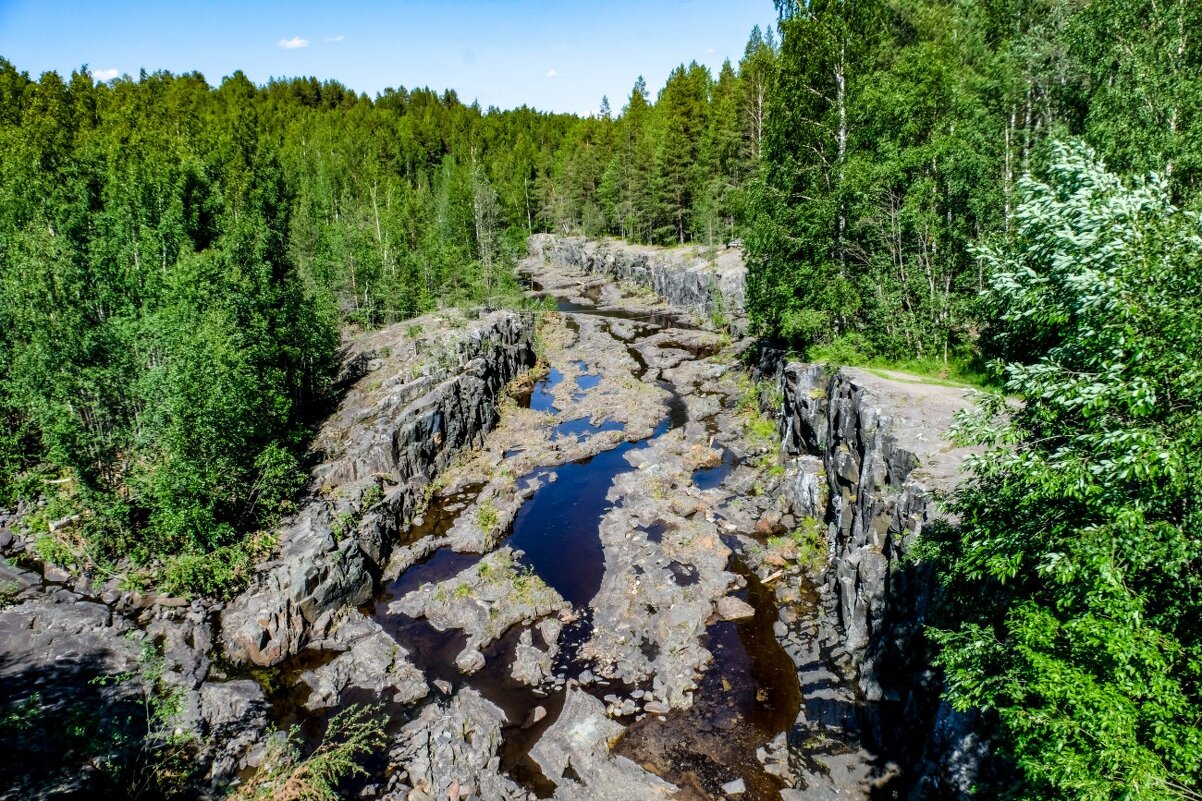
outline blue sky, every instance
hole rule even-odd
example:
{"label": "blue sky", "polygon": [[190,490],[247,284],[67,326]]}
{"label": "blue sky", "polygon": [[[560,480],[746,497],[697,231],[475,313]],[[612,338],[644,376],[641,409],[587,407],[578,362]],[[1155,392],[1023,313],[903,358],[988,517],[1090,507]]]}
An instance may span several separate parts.
{"label": "blue sky", "polygon": [[238,68],[259,84],[274,76],[312,75],[336,80],[373,96],[387,86],[455,88],[462,99],[507,108],[526,103],[542,110],[591,113],[607,93],[616,112],[623,104],[637,76],[643,74],[654,93],[676,64],[695,60],[716,70],[726,57],[737,63],[753,25],[769,26],[775,18],[772,0],[398,0],[389,3],[345,2],[230,2],[226,0],[179,2],[0,0],[0,54],[33,76],[52,69],[64,75],[86,63],[97,77],[164,69],[174,72],[200,70],[212,85]]}

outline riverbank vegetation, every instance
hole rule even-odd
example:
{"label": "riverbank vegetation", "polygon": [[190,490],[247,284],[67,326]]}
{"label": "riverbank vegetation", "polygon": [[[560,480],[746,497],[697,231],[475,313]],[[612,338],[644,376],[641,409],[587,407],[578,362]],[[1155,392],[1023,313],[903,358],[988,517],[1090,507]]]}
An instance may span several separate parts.
{"label": "riverbank vegetation", "polygon": [[991,277],[989,299],[998,311],[998,334],[1024,351],[1041,344],[1035,359],[1007,363],[1005,389],[1021,402],[1008,404],[1001,395],[983,397],[978,411],[961,416],[957,433],[964,442],[982,446],[952,504],[963,524],[924,543],[923,552],[938,568],[945,591],[942,619],[934,631],[952,702],[962,710],[986,710],[1002,729],[997,744],[1021,771],[1022,780],[1007,797],[1037,799],[1190,799],[1202,782],[1202,523],[1199,519],[1202,429],[1199,366],[1202,362],[1202,220],[1176,207],[1164,175],[1128,183],[1106,170],[1090,149],[1056,147],[1045,177],[1020,184],[1014,241],[982,252]]}

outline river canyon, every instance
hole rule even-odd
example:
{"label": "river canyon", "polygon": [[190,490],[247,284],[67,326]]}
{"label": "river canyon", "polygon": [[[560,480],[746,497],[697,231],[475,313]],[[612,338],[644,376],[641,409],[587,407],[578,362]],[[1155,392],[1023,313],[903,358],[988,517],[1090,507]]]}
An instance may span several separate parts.
{"label": "river canyon", "polygon": [[[187,720],[205,738],[211,793],[259,764],[269,730],[296,725],[313,748],[331,716],[355,703],[373,704],[390,743],[345,790],[353,796],[404,799],[796,799],[953,796],[970,786],[979,743],[921,684],[922,659],[896,659],[916,637],[925,589],[901,564],[906,542],[934,513],[928,490],[952,481],[961,456],[942,439],[964,392],[863,372],[794,365],[741,336],[742,265],[737,252],[676,254],[536,236],[520,272],[542,312],[445,312],[360,337],[345,348],[342,400],[315,439],[310,497],[280,532],[279,556],[261,565],[254,586],[228,604],[137,597],[97,583],[69,588],[16,571],[14,580],[29,582],[23,602],[0,613],[10,643],[40,625],[90,653],[98,675],[130,667],[139,636],[164,647],[169,677],[185,690]],[[4,668],[12,678],[55,687],[55,678],[31,678],[38,649],[65,647],[14,648]],[[67,624],[66,609],[94,609],[94,626]]]}

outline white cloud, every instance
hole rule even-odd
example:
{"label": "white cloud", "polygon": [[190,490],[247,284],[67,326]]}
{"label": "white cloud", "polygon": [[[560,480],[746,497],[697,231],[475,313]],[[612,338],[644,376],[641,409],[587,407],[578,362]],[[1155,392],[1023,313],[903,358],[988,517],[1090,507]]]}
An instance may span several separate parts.
{"label": "white cloud", "polygon": [[709,48],[705,50],[706,54],[710,54],[711,55],[715,53],[716,52],[715,48]]}
{"label": "white cloud", "polygon": [[325,37],[324,41],[328,43],[335,43],[343,41],[346,37],[342,34],[338,34],[340,35]]}
{"label": "white cloud", "polygon": [[100,70],[92,70],[91,73],[93,79],[100,81],[107,81],[117,77],[120,75],[120,70],[113,68]]}
{"label": "white cloud", "polygon": [[546,73],[545,77],[549,79],[553,79],[558,77],[560,75],[556,69],[551,69]]}
{"label": "white cloud", "polygon": [[290,39],[282,39],[276,42],[277,47],[284,49],[295,49],[308,47],[310,43],[309,40],[296,36]]}

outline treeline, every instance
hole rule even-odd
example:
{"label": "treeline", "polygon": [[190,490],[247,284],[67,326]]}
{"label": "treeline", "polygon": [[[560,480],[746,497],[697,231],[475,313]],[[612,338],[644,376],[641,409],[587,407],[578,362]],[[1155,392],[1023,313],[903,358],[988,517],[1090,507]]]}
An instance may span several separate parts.
{"label": "treeline", "polygon": [[640,77],[619,114],[612,116],[608,98],[603,99],[599,115],[578,121],[570,130],[544,176],[542,226],[561,233],[581,233],[588,236],[614,235],[637,242],[667,245],[692,241],[717,246],[736,238],[740,222],[744,217],[745,188],[757,171],[778,47],[771,27],[764,34],[758,26],[753,30],[738,66],[725,62],[716,77],[706,67],[693,63],[676,67],[654,99]]}
{"label": "treeline", "polygon": [[1086,138],[1113,169],[1129,175],[1164,169],[1174,199],[1196,206],[1202,173],[1202,137],[1198,136],[1202,96],[1202,50],[1194,33],[1202,23],[1202,5],[1186,0],[1042,0],[946,2],[942,0],[778,0],[782,42],[769,98],[760,177],[754,184],[746,230],[750,256],[749,307],[764,332],[781,336],[800,348],[825,343],[843,344],[842,350],[897,359],[967,357],[981,344],[992,354],[989,311],[977,305],[988,274],[974,245],[1015,234],[1019,177],[1047,161],[1050,142],[1067,137]]}
{"label": "treeline", "polygon": [[46,534],[38,543],[42,556],[55,562],[105,565],[125,557],[167,569],[157,577],[176,589],[219,592],[238,584],[251,560],[247,538],[285,511],[304,480],[301,459],[311,425],[326,401],[342,325],[376,326],[422,313],[447,302],[507,302],[516,296],[513,263],[541,209],[536,183],[575,120],[526,110],[484,113],[445,92],[389,90],[374,102],[337,84],[304,79],[255,86],[238,73],[212,88],[200,75],[155,74],[97,84],[82,69],[65,81],[51,72],[34,81],[5,61],[0,71],[0,504],[43,502],[27,521]]}

